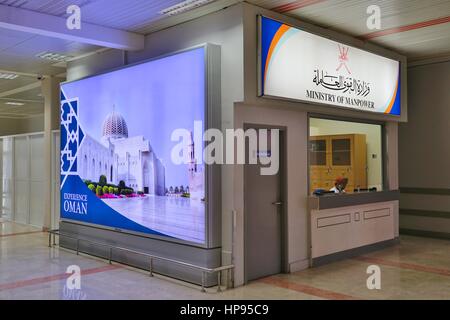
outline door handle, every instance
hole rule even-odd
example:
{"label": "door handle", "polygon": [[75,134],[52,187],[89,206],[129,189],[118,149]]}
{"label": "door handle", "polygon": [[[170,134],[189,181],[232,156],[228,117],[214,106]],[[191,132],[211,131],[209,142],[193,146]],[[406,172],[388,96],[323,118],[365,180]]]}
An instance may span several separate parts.
{"label": "door handle", "polygon": [[277,205],[278,206],[284,204],[280,201],[276,201],[278,202],[272,202],[272,205]]}

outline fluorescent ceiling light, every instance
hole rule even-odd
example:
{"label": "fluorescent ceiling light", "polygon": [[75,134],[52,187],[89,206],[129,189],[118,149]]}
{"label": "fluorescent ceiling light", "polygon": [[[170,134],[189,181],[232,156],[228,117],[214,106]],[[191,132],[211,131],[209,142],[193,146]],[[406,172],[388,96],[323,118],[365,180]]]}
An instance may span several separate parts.
{"label": "fluorescent ceiling light", "polygon": [[173,16],[184,12],[189,11],[213,2],[218,1],[216,0],[187,0],[180,3],[164,9],[158,12],[161,14],[169,16]]}
{"label": "fluorescent ceiling light", "polygon": [[57,62],[66,61],[69,59],[73,58],[72,56],[61,54],[52,52],[48,52],[46,51],[38,54],[36,56],[40,58]]}
{"label": "fluorescent ceiling light", "polygon": [[26,105],[24,104],[26,103],[19,102],[15,102],[9,101],[4,103],[7,105],[20,106]]}
{"label": "fluorescent ceiling light", "polygon": [[17,74],[13,73],[0,73],[0,79],[4,79],[11,80],[15,79],[19,76]]}

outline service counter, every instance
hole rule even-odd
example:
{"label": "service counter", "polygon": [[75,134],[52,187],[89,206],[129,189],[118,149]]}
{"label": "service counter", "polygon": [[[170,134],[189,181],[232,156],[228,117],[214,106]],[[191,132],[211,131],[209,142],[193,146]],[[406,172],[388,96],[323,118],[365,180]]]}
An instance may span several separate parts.
{"label": "service counter", "polygon": [[345,194],[328,194],[320,196],[311,196],[308,200],[311,228],[311,265],[316,266],[336,260],[363,254],[367,252],[387,246],[397,242],[396,224],[398,223],[398,210],[399,190],[394,191],[368,192]]}

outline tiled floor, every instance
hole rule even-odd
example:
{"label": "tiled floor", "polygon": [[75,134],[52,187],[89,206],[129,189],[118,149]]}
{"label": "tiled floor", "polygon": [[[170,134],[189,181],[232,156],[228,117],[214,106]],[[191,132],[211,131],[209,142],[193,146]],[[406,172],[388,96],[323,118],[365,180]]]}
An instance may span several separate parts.
{"label": "tiled floor", "polygon": [[[450,299],[450,241],[403,236],[399,245],[359,257],[291,274],[277,275],[254,281],[245,286],[218,293],[212,288],[206,293],[201,293],[197,287],[181,283],[158,276],[150,278],[146,272],[116,264],[110,265],[103,260],[82,255],[78,256],[71,252],[63,249],[47,247],[47,235],[34,228],[0,221],[0,299],[398,299]],[[81,290],[69,290],[65,288],[67,275],[64,273],[69,265],[79,265],[82,271]],[[381,290],[368,290],[366,284],[367,277],[366,268],[373,263],[381,268]]]}

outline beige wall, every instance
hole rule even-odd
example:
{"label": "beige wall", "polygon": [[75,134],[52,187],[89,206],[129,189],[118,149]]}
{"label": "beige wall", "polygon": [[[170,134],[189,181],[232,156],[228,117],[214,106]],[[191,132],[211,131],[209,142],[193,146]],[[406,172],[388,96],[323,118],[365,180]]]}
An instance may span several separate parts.
{"label": "beige wall", "polygon": [[408,68],[410,122],[399,125],[400,153],[400,179],[402,187],[443,188],[450,188],[450,123],[450,61],[448,62]]}
{"label": "beige wall", "polygon": [[[310,136],[324,135],[347,134],[363,134],[366,136],[367,156],[367,165],[368,169],[367,174],[368,184],[368,188],[375,187],[379,190],[382,190],[382,182],[383,178],[382,167],[382,145],[381,126],[360,123],[328,120],[324,119],[310,118]],[[372,158],[374,154],[377,158]]]}
{"label": "beige wall", "polygon": [[[450,61],[413,67],[408,69],[409,101],[409,122],[399,126],[399,151],[400,173],[400,186],[404,188],[425,188],[417,193],[402,193],[400,203],[401,211],[400,228],[407,232],[417,230],[433,235],[450,237],[450,139]],[[435,211],[442,213],[443,218],[436,217]],[[436,189],[440,189],[437,194],[428,194]],[[413,215],[410,210],[415,210]]]}

